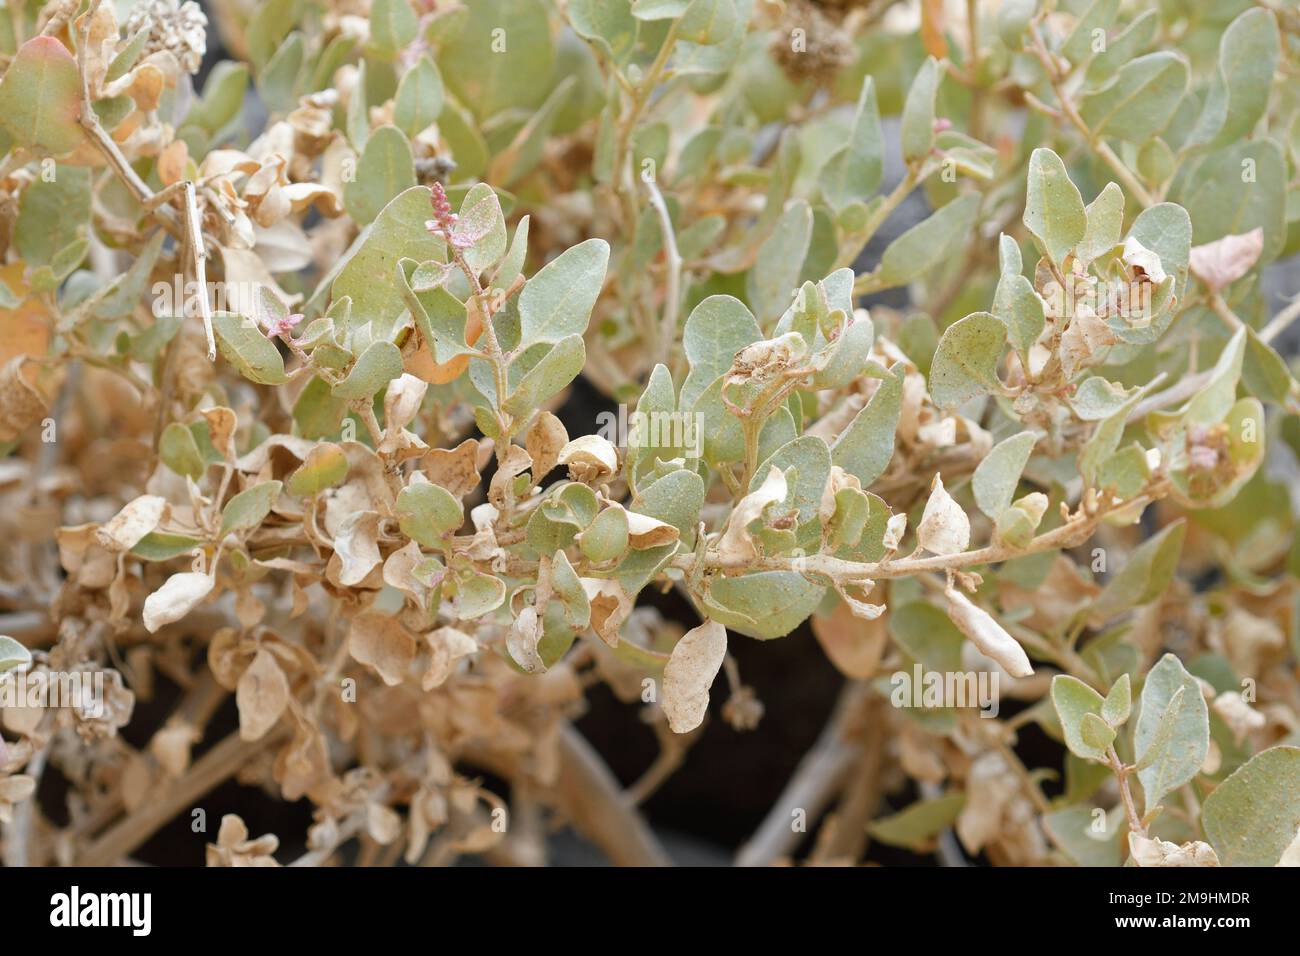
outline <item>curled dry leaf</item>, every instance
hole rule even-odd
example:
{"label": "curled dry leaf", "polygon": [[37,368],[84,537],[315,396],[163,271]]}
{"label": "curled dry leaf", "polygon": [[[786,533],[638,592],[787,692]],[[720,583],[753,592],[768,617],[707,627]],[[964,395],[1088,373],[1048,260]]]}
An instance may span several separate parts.
{"label": "curled dry leaf", "polygon": [[998,663],[1013,677],[1021,678],[1033,675],[1033,668],[1022,646],[990,615],[954,588],[950,587],[945,590],[950,618],[980,651]]}
{"label": "curled dry leaf", "polygon": [[406,679],[417,650],[414,638],[399,622],[380,612],[370,611],[358,615],[353,619],[348,636],[349,653],[356,662],[374,668],[387,686],[396,686]]}
{"label": "curled dry leaf", "polygon": [[690,630],[678,641],[664,670],[661,705],[672,731],[679,734],[688,733],[701,725],[708,707],[709,690],[723,662],[727,647],[726,628],[711,620]]}
{"label": "curled dry leaf", "polygon": [[744,562],[751,561],[758,556],[748,526],[759,517],[769,505],[784,501],[788,492],[786,477],[778,467],[772,466],[760,487],[755,491],[743,497],[732,512],[717,547],[719,555],[727,562]]}
{"label": "curled dry leaf", "polygon": [[449,627],[440,627],[424,635],[429,648],[429,664],[422,678],[422,688],[427,691],[440,686],[447,681],[459,661],[476,653],[479,649],[477,642],[469,635],[455,628]]}
{"label": "curled dry leaf", "polygon": [[565,427],[556,416],[549,411],[543,410],[536,415],[525,436],[525,447],[534,464],[534,477],[539,480],[546,476],[559,462],[560,456],[570,443]]}
{"label": "curled dry leaf", "polygon": [[618,646],[620,629],[631,613],[632,609],[632,602],[621,584],[614,579],[580,578],[591,607],[590,626],[605,643],[612,647]]}
{"label": "curled dry leaf", "polygon": [[181,620],[213,590],[215,580],[206,573],[194,572],[180,572],[169,577],[163,586],[146,598],[143,609],[143,623],[151,634],[163,626]]}
{"label": "curled dry leaf", "polygon": [[507,643],[507,648],[512,659],[527,673],[539,673],[545,670],[545,665],[540,656],[537,647],[542,635],[542,622],[535,607],[530,605],[521,608],[510,627]]}
{"label": "curled dry leaf", "polygon": [[593,485],[598,484],[615,474],[618,468],[618,453],[614,445],[607,439],[598,435],[587,435],[568,441],[559,453],[557,463],[568,467],[570,476],[574,480]]}
{"label": "curled dry leaf", "polygon": [[289,685],[283,670],[273,654],[265,649],[260,649],[240,678],[236,691],[236,702],[239,710],[241,739],[251,741],[260,739],[276,724],[288,705],[289,697]]}
{"label": "curled dry leaf", "polygon": [[1150,838],[1136,833],[1129,833],[1130,856],[1135,865],[1141,867],[1216,867],[1220,865],[1217,855],[1211,846],[1201,841],[1191,841],[1180,845],[1163,840]]}
{"label": "curled dry leaf", "polygon": [[[677,541],[680,535],[678,528],[658,519],[632,511],[627,511],[628,541],[632,548],[641,550],[658,547]],[[612,507],[622,507],[616,504]]]}
{"label": "curled dry leaf", "polygon": [[1258,227],[1244,234],[1231,234],[1209,243],[1192,247],[1190,251],[1190,269],[1211,291],[1217,292],[1244,276],[1258,261],[1264,249],[1264,235],[1262,227]]}
{"label": "curled dry leaf", "polygon": [[162,519],[167,507],[166,499],[152,495],[144,495],[135,499],[126,506],[112,519],[96,531],[96,540],[108,550],[118,553],[128,551],[136,545],[145,535],[154,530]]}
{"label": "curled dry leaf", "polygon": [[917,536],[921,547],[938,555],[953,555],[965,551],[970,541],[970,522],[965,512],[947,492],[940,475],[936,474],[932,482],[930,495],[917,528]]}

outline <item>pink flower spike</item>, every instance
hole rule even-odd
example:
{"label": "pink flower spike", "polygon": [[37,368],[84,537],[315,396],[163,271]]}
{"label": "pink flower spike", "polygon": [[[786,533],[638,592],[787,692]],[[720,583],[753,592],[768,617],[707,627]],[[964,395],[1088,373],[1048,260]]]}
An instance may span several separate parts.
{"label": "pink flower spike", "polygon": [[441,183],[435,181],[431,188],[431,203],[434,219],[426,221],[426,229],[432,234],[441,236],[450,245],[457,250],[467,248],[473,243],[460,236],[456,235],[457,215],[452,212],[449,200]]}

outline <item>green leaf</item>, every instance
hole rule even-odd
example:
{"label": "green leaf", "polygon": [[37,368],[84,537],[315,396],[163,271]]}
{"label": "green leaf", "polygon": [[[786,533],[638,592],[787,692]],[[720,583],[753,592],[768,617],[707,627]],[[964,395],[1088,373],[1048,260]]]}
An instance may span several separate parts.
{"label": "green leaf", "polygon": [[681,18],[679,30],[679,35],[682,39],[705,45],[714,45],[729,39],[736,27],[739,20],[735,0],[692,0]]}
{"label": "green leaf", "polygon": [[965,638],[948,616],[936,606],[925,601],[910,601],[892,609],[888,621],[889,631],[904,652],[913,660],[920,663],[926,671],[941,672],[959,671],[962,666],[962,648]]}
{"label": "green leaf", "polygon": [[571,0],[566,9],[572,27],[578,35],[600,46],[611,60],[621,63],[634,47],[637,33],[637,20],[633,17],[629,0]]}
{"label": "green leaf", "polygon": [[417,186],[406,190],[391,201],[368,228],[353,253],[331,284],[331,299],[338,300],[345,296],[352,298],[352,315],[363,316],[371,322],[375,337],[388,338],[397,320],[407,307],[396,273],[397,264],[403,257],[423,262],[444,257],[444,242],[429,234],[424,225],[430,216],[430,192],[427,187]]}
{"label": "green leaf", "polygon": [[393,343],[381,340],[371,343],[362,354],[344,380],[332,387],[332,395],[336,398],[351,400],[369,399],[392,380],[402,374],[403,369],[401,352]]}
{"label": "green leaf", "polygon": [[164,429],[159,441],[159,459],[170,469],[177,474],[198,480],[206,469],[207,464],[199,450],[192,431],[188,427],[173,421]]}
{"label": "green leaf", "polygon": [[633,0],[631,10],[632,16],[639,20],[648,21],[667,19],[673,19],[681,16],[689,7],[691,0]]}
{"label": "green leaf", "polygon": [[1075,249],[1076,258],[1086,265],[1112,249],[1120,242],[1123,222],[1124,204],[1123,192],[1117,184],[1111,181],[1085,209],[1087,223],[1084,236]]}
{"label": "green leaf", "polygon": [[566,337],[586,330],[591,311],[603,285],[609,254],[609,245],[603,239],[589,239],[567,250],[540,270],[529,280],[520,293],[518,302],[522,344],[529,345],[540,342],[557,342]]}
{"label": "green leaf", "polygon": [[342,447],[325,441],[313,447],[300,467],[291,474],[287,480],[286,486],[289,493],[298,496],[313,495],[342,483],[348,472],[348,462]]}
{"label": "green leaf", "polygon": [[894,438],[902,405],[902,386],[906,370],[902,364],[896,364],[887,375],[880,375],[880,384],[871,399],[839,435],[831,449],[831,462],[857,478],[865,489],[883,474],[894,454]]}
{"label": "green leaf", "polygon": [[[1122,808],[1116,807],[1105,819],[1104,828],[1099,831],[1094,809],[1084,806],[1069,806],[1043,815],[1043,823],[1055,842],[1077,865],[1091,867],[1118,867],[1121,863],[1121,844],[1119,838],[1125,830]],[[1096,764],[1086,765],[1098,769],[1104,779],[1109,777],[1109,770]]]}
{"label": "green leaf", "polygon": [[482,182],[473,186],[466,194],[462,202],[453,234],[459,240],[468,244],[461,253],[467,264],[475,273],[480,273],[501,258],[506,250],[506,227],[499,198],[494,189]]}
{"label": "green leaf", "polygon": [[580,374],[585,363],[585,346],[582,334],[573,334],[566,337],[547,349],[545,353],[522,377],[503,405],[505,411],[519,417],[526,416],[564,388]]}
{"label": "green leaf", "polygon": [[905,284],[919,277],[934,267],[950,259],[968,240],[978,214],[979,196],[968,194],[955,199],[898,237],[886,248],[878,268],[871,276],[873,289],[886,288]]}
{"label": "green leaf", "polygon": [[934,142],[935,133],[936,99],[943,73],[939,62],[930,55],[921,66],[908,92],[901,117],[900,136],[904,161],[910,163],[924,158],[929,154]]}
{"label": "green leaf", "polygon": [[1092,56],[1095,30],[1107,32],[1113,29],[1120,4],[1118,0],[1094,0],[1078,16],[1074,27],[1060,49],[1061,54],[1073,64],[1078,64]]}
{"label": "green leaf", "polygon": [[1078,385],[1074,395],[1070,398],[1070,404],[1077,417],[1084,421],[1099,421],[1115,414],[1130,401],[1134,393],[1099,376],[1090,376]]}
{"label": "green leaf", "polygon": [[939,834],[954,825],[966,802],[966,794],[954,792],[939,797],[920,800],[894,814],[877,819],[868,824],[868,832],[882,843],[924,853]]}
{"label": "green leaf", "polygon": [[557,550],[553,555],[551,580],[554,596],[564,608],[565,622],[568,626],[579,630],[587,627],[590,621],[590,601],[578,575],[563,550]]}
{"label": "green leaf", "polygon": [[730,369],[736,352],[761,338],[762,333],[754,316],[742,302],[729,295],[712,295],[700,302],[688,316],[683,333],[683,346],[690,369],[679,396],[679,410],[692,411],[698,398],[716,380]]}
{"label": "green leaf", "polygon": [[145,561],[157,562],[168,561],[183,555],[193,555],[196,550],[201,548],[204,542],[193,536],[153,531],[147,534],[131,548],[131,554]]}
{"label": "green leaf", "polygon": [[439,57],[440,71],[459,101],[473,111],[478,118],[485,119],[510,108],[530,109],[539,105],[553,86],[551,81],[555,59],[555,50],[546,6],[539,0],[475,0],[469,7],[464,26],[443,44]]}
{"label": "green leaf", "polygon": [[39,176],[23,191],[13,235],[19,253],[29,267],[51,264],[60,251],[87,235],[91,216],[91,185],[90,170],[64,166],[51,181]]}
{"label": "green leaf", "polygon": [[1196,127],[1189,138],[1190,143],[1224,146],[1249,136],[1266,110],[1280,52],[1280,37],[1275,15],[1267,9],[1252,6],[1231,22],[1220,39],[1217,73],[1207,95]]}
{"label": "green leaf", "polygon": [[825,592],[825,587],[812,582],[795,572],[775,571],[715,578],[706,594],[698,598],[710,618],[739,633],[761,640],[767,640],[785,636],[810,616],[817,607]]}
{"label": "green leaf", "polygon": [[369,15],[369,45],[371,49],[389,59],[393,58],[417,36],[419,24],[414,12],[407,0],[373,0]]}
{"label": "green leaf", "polygon": [[943,333],[933,359],[929,383],[931,396],[940,407],[953,407],[982,394],[1001,391],[1001,384],[996,372],[997,364],[1001,357],[1007,331],[1003,323],[987,312],[976,312],[954,323]]}
{"label": "green leaf", "polygon": [[627,515],[625,509],[612,507],[600,512],[588,528],[579,535],[578,542],[583,555],[595,563],[603,563],[623,556],[627,552],[629,535]]}
{"label": "green leaf", "polygon": [[346,211],[360,224],[368,224],[374,221],[391,201],[402,192],[414,186],[416,181],[413,157],[405,135],[394,126],[385,125],[377,129],[369,136],[357,167],[355,179],[345,184],[344,203]]}
{"label": "green leaf", "polygon": [[275,344],[268,339],[258,324],[248,317],[226,312],[213,313],[213,327],[222,356],[246,378],[259,384],[272,385],[284,384],[288,379],[284,371],[283,360]]}
{"label": "green leaf", "polygon": [[1106,723],[1115,728],[1122,726],[1129,718],[1131,711],[1131,682],[1130,677],[1126,672],[1115,682],[1103,703],[1101,714]]}
{"label": "green leaf", "polygon": [[1265,342],[1254,329],[1247,326],[1247,343],[1240,380],[1247,390],[1261,399],[1279,405],[1285,405],[1293,389],[1295,381],[1285,361],[1272,346]]}
{"label": "green leaf", "polygon": [[1093,713],[1085,713],[1080,724],[1080,737],[1087,746],[1103,752],[1113,743],[1116,733],[1101,717]]}
{"label": "green leaf", "polygon": [[257,527],[268,515],[282,488],[281,481],[267,481],[253,486],[233,496],[226,504],[222,512],[221,535],[225,535],[230,533]]}
{"label": "green leaf", "polygon": [[1134,749],[1138,759],[1138,776],[1144,789],[1147,810],[1156,806],[1166,794],[1188,782],[1197,774],[1206,757],[1210,738],[1207,706],[1198,682],[1173,654],[1167,654],[1147,673],[1140,700],[1140,709],[1134,734]]}
{"label": "green leaf", "polygon": [[1300,831],[1300,748],[1292,746],[1275,746],[1256,755],[1217,786],[1204,802],[1202,820],[1206,836],[1224,866],[1275,866]]}
{"label": "green leaf", "polygon": [[1096,136],[1111,136],[1134,143],[1141,143],[1164,130],[1174,115],[1187,90],[1189,79],[1189,66],[1183,54],[1165,50],[1139,57],[1127,63],[1101,88],[1084,96],[1079,107],[1080,116]]}
{"label": "green leaf", "polygon": [[430,482],[419,482],[406,486],[397,496],[395,508],[401,532],[425,547],[440,548],[443,544],[443,536],[459,529],[464,522],[463,510],[460,501],[444,488]]}
{"label": "green leaf", "polygon": [[13,638],[0,634],[0,674],[29,664],[32,658],[29,650]]}
{"label": "green leaf", "polygon": [[806,201],[796,200],[789,204],[779,220],[775,229],[760,246],[756,260],[747,277],[747,295],[761,324],[769,322],[782,314],[790,303],[792,291],[797,285],[808,250],[812,232],[812,212]]}
{"label": "green leaf", "polygon": [[1000,275],[991,309],[992,314],[1007,326],[1007,336],[1013,347],[1023,354],[1036,342],[1045,325],[1045,307],[1030,281],[1018,271],[1018,266],[1016,271],[1003,271]]}
{"label": "green leaf", "polygon": [[0,127],[9,134],[16,145],[56,155],[69,152],[84,142],[84,133],[78,122],[81,100],[81,83],[76,61],[66,47],[52,36],[36,36],[23,43],[8,66],[0,83]]}
{"label": "green leaf", "polygon": [[215,65],[205,81],[202,98],[191,107],[185,119],[186,126],[197,126],[211,136],[215,136],[236,118],[242,109],[250,75],[247,64],[224,60]]}
{"label": "green leaf", "polygon": [[1195,245],[1206,244],[1229,234],[1243,235],[1258,227],[1264,230],[1264,248],[1259,260],[1261,264],[1270,262],[1280,254],[1286,241],[1286,162],[1281,147],[1270,138],[1232,144],[1211,153],[1192,167],[1186,176],[1179,176],[1178,198],[1190,217]]}
{"label": "green leaf", "polygon": [[820,175],[820,187],[827,202],[838,212],[854,201],[869,198],[878,188],[882,177],[884,143],[873,78],[868,74],[863,81],[847,142],[834,153],[822,168]]}
{"label": "green leaf", "polygon": [[541,160],[547,140],[569,101],[577,82],[577,77],[567,76],[557,84],[542,104],[534,110],[506,150],[502,151],[494,161],[489,174],[493,180],[509,187],[533,170]]}
{"label": "green leaf", "polygon": [[498,577],[472,568],[457,570],[454,577],[455,589],[455,615],[462,620],[473,620],[494,610],[504,602],[506,594],[506,584]]}
{"label": "green leaf", "polygon": [[1099,693],[1083,682],[1069,675],[1059,674],[1053,678],[1051,686],[1051,699],[1063,731],[1067,748],[1077,756],[1098,761],[1106,761],[1106,744],[1098,744],[1095,738],[1085,738],[1084,725],[1086,716],[1094,716],[1099,723],[1103,700]]}
{"label": "green leaf", "polygon": [[1070,178],[1060,157],[1050,149],[1041,147],[1032,152],[1029,165],[1026,204],[1023,220],[1025,225],[1038,241],[1041,248],[1059,267],[1065,257],[1086,234],[1087,214],[1079,191]]}
{"label": "green leaf", "polygon": [[344,128],[347,138],[358,152],[363,151],[366,145],[370,130],[367,75],[367,60],[363,58],[357,66],[357,75],[347,105],[344,121]]}
{"label": "green leaf", "polygon": [[293,109],[297,102],[299,78],[302,72],[306,46],[302,32],[294,31],[279,48],[257,78],[258,92],[270,111],[276,113],[283,113]]}
{"label": "green leaf", "polygon": [[426,56],[420,59],[414,69],[405,74],[400,81],[394,103],[394,124],[412,139],[436,120],[442,109],[444,94],[443,83],[436,66],[430,58]]}
{"label": "green leaf", "polygon": [[266,65],[281,42],[295,25],[299,16],[298,0],[267,0],[254,8],[246,29],[248,48],[248,59],[260,70]]}
{"label": "green leaf", "polygon": [[1132,607],[1146,604],[1160,596],[1169,585],[1177,565],[1186,531],[1186,522],[1181,519],[1167,526],[1134,550],[1122,567],[1114,571],[1106,586],[1093,602],[1091,613],[1096,620],[1104,621]]}
{"label": "green leaf", "polygon": [[1183,423],[1211,425],[1221,421],[1236,401],[1236,393],[1245,354],[1246,332],[1244,327],[1237,330],[1222,351],[1205,383],[1180,412]]}
{"label": "green leaf", "polygon": [[988,517],[996,519],[1011,503],[1022,473],[1036,443],[1036,435],[1028,430],[1005,439],[997,444],[978,465],[972,477],[972,488],[977,505]]}
{"label": "green leaf", "polygon": [[[699,474],[684,468],[663,476],[641,491],[630,510],[661,520],[679,529],[680,546],[688,548],[693,544],[705,493],[704,483]],[[635,596],[670,559],[679,547],[679,543],[671,543],[658,547],[631,552],[618,567],[616,577],[630,596]]]}

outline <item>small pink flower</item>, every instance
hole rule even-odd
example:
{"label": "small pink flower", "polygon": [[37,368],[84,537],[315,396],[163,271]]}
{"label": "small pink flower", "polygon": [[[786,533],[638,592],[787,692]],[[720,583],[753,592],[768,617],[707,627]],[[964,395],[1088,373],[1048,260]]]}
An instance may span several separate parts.
{"label": "small pink flower", "polygon": [[267,329],[267,337],[272,338],[283,336],[288,336],[295,327],[302,322],[305,317],[302,313],[294,313],[272,320]]}
{"label": "small pink flower", "polygon": [[1193,445],[1189,451],[1189,463],[1192,470],[1212,471],[1217,468],[1219,457],[1217,450],[1211,447],[1203,445]]}

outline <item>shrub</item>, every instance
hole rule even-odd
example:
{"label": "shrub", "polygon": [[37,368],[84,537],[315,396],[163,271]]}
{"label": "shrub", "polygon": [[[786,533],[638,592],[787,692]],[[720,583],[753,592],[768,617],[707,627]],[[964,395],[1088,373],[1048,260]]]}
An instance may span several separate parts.
{"label": "shrub", "polygon": [[[763,735],[761,693],[744,682],[728,647],[811,632],[846,682],[829,728],[739,859],[862,860],[869,844],[1012,864],[1270,864],[1300,861],[1294,460],[1300,392],[1278,345],[1300,306],[1272,308],[1263,277],[1298,249],[1296,14],[1266,5],[1006,0],[999,5],[785,0],[214,1],[207,15],[191,1],[9,3],[0,21],[0,439],[4,534],[0,806],[6,863],[112,863],[130,857],[170,819],[189,819],[210,865],[345,861],[544,861],[546,820],[572,823],[617,863],[663,862],[667,855],[636,809],[712,726]],[[653,726],[663,753],[625,792],[572,723],[599,682]],[[211,790],[230,777],[314,808],[309,831],[252,836],[239,815],[206,824]],[[56,771],[70,788],[66,810],[32,794]],[[202,69],[218,38],[229,58]]]}

